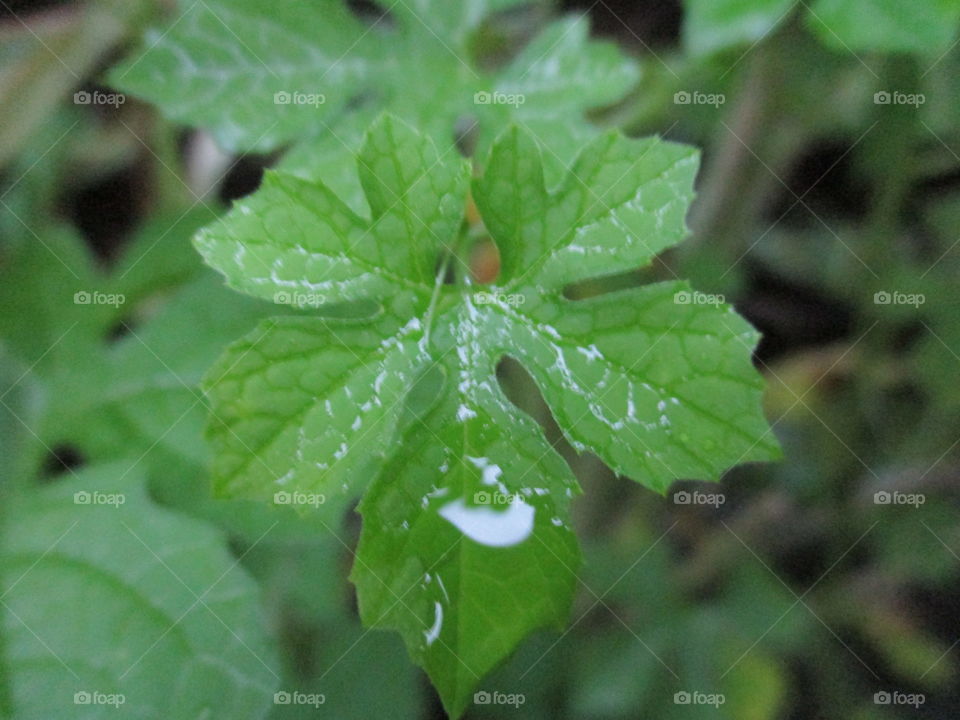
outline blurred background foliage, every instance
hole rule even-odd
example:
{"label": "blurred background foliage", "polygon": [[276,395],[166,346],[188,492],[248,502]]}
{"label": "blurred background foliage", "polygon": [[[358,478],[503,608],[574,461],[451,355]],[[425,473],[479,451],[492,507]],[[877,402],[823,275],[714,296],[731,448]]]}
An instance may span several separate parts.
{"label": "blurred background foliage", "polygon": [[[960,369],[960,52],[955,43],[959,9],[950,3],[887,4],[886,21],[868,2],[834,3],[755,2],[750,22],[739,19],[735,2],[603,2],[539,6],[497,17],[477,33],[478,52],[488,59],[510,54],[554,13],[589,14],[595,35],[614,40],[641,65],[642,79],[629,98],[595,118],[635,135],[657,134],[704,148],[690,240],[644,271],[588,284],[586,294],[655,279],[689,277],[701,291],[722,294],[765,334],[755,360],[769,381],[765,407],[787,458],[780,464],[733,468],[723,480],[720,507],[679,505],[611,475],[595,458],[568,455],[586,491],[575,509],[587,559],[568,632],[535,635],[482,688],[526,695],[522,709],[475,706],[468,717],[668,718],[719,717],[741,719],[959,717],[960,499],[959,489]],[[252,191],[275,156],[225,156],[203,132],[170,126],[150,107],[130,99],[119,107],[76,105],[74,91],[101,89],[104,73],[145,28],[174,11],[167,1],[0,3],[0,466],[4,494],[35,492],[83,466],[127,459],[144,470],[154,502],[218,527],[261,589],[270,633],[279,645],[284,687],[326,694],[319,715],[339,718],[442,717],[439,702],[394,635],[360,628],[348,574],[359,520],[345,505],[340,528],[278,508],[210,498],[203,433],[207,409],[197,383],[224,346],[278,308],[228,291],[192,250],[189,236],[236,198]],[[75,305],[73,294],[84,289],[125,294],[120,307]],[[875,691],[924,693],[920,708],[874,705]],[[674,703],[676,691],[724,693],[719,710]],[[877,491],[924,494],[921,507],[876,504]],[[923,93],[923,105],[877,104],[875,92]],[[920,306],[877,302],[877,293],[922,294]],[[277,706],[270,718],[315,717],[312,707]],[[679,103],[677,93],[721,94],[722,104]],[[830,31],[846,21],[850,35]],[[521,380],[506,367],[506,384]]]}

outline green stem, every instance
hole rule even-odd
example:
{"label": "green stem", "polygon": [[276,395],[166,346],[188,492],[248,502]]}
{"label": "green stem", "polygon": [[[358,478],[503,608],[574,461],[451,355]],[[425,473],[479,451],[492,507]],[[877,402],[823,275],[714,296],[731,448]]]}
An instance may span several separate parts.
{"label": "green stem", "polygon": [[436,309],[450,264],[455,255],[454,251],[450,251],[446,255],[437,272],[435,283],[426,315],[424,334],[424,341],[425,345],[429,345],[430,335],[434,320]]}

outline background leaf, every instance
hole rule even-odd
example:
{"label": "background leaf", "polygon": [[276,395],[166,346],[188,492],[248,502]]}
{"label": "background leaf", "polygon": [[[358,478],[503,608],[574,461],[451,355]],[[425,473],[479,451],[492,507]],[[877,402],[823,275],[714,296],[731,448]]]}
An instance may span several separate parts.
{"label": "background leaf", "polygon": [[121,712],[139,718],[203,715],[207,717],[265,716],[277,679],[273,647],[263,631],[255,586],[227,552],[221,535],[202,524],[173,515],[149,502],[140,482],[114,465],[85,471],[74,479],[18,502],[7,514],[3,547],[5,675],[9,674],[17,718],[48,718],[73,701],[73,717],[100,717],[112,704],[90,700],[92,693],[123,697]]}

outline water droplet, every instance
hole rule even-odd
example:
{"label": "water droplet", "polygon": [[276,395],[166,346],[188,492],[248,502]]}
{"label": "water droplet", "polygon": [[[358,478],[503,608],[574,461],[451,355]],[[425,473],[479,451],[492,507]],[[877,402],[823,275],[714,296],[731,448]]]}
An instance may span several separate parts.
{"label": "water droplet", "polygon": [[428,630],[424,632],[427,646],[430,646],[439,637],[442,626],[443,618],[443,610],[440,602],[435,602],[435,616],[433,626]]}
{"label": "water droplet", "polygon": [[465,457],[476,467],[482,471],[481,481],[486,485],[494,485],[502,474],[502,470],[499,465],[492,463],[487,457],[478,458],[467,456]]}
{"label": "water droplet", "polygon": [[468,507],[462,498],[444,505],[439,511],[440,515],[460,530],[464,535],[478,543],[493,547],[508,547],[518,544],[526,539],[533,531],[535,508],[515,496],[506,510],[500,511],[485,507]]}

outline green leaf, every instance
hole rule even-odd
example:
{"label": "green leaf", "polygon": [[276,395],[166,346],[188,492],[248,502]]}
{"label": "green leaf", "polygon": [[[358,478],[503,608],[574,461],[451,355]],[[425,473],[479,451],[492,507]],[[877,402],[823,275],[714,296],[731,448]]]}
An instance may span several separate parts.
{"label": "green leaf", "polygon": [[[8,400],[31,387],[30,406],[15,409],[17,417],[31,412],[30,432],[12,415],[15,426],[24,429],[21,454],[32,462],[20,467],[23,476],[31,476],[43,454],[57,446],[74,447],[88,461],[101,463],[131,456],[168,478],[199,471],[209,458],[201,433],[208,413],[198,381],[228,342],[255,326],[258,320],[281,309],[229,291],[200,261],[190,244],[190,236],[213,216],[207,210],[157,216],[137,234],[109,272],[100,271],[80,239],[66,228],[49,224],[11,247],[0,270],[0,302],[16,310],[0,317],[0,337],[13,362],[19,366]],[[86,294],[88,302],[77,302],[80,294]]]}
{"label": "green leaf", "polygon": [[[124,475],[122,466],[110,465],[84,471],[75,478],[16,501],[7,511],[2,549],[4,670],[17,718],[100,718],[115,707],[104,699],[112,696],[125,717],[264,717],[270,706],[277,675],[272,647],[261,629],[256,587],[227,551],[223,537],[207,526],[170,513],[150,503],[138,478]],[[83,703],[96,692],[100,701]]]}
{"label": "green leaf", "polygon": [[960,13],[960,3],[955,0],[930,0],[926,2],[906,4],[895,0],[815,0],[807,17],[807,23],[818,35],[825,44],[841,51],[864,51],[907,52],[938,55],[947,50],[956,38]]}
{"label": "green leaf", "polygon": [[15,308],[17,312],[6,312],[0,315],[0,333],[11,352],[17,354],[25,363],[39,372],[65,361],[67,354],[79,350],[76,344],[82,337],[109,323],[112,307],[105,304],[80,305],[74,302],[74,294],[83,291],[106,290],[103,276],[98,270],[79,237],[68,229],[57,227],[44,232],[42,240],[23,233],[23,241],[12,246],[0,270],[0,303],[7,308]]}
{"label": "green leaf", "polygon": [[580,555],[569,517],[569,498],[579,490],[572,473],[535,424],[509,403],[492,380],[496,353],[469,339],[471,319],[465,314],[438,318],[438,323],[457,323],[457,335],[469,344],[462,358],[445,342],[441,365],[449,377],[460,377],[459,385],[447,382],[440,402],[427,414],[414,420],[394,441],[386,461],[362,503],[363,531],[351,578],[356,583],[362,620],[369,626],[395,628],[401,633],[413,658],[428,672],[449,713],[456,718],[464,711],[479,680],[509,654],[531,630],[545,625],[561,629],[567,621]]}
{"label": "green leaf", "polygon": [[[185,2],[170,26],[147,33],[143,47],[111,74],[111,82],[158,105],[174,121],[209,128],[225,148],[232,151],[267,151],[296,143],[299,147],[289,154],[289,170],[306,179],[322,178],[356,213],[363,214],[363,197],[350,177],[362,127],[384,109],[428,132],[443,152],[454,146],[459,121],[466,117],[468,128],[479,122],[478,147],[483,150],[513,118],[527,125],[550,150],[550,172],[559,173],[591,130],[583,112],[621,99],[638,78],[637,69],[612,44],[590,41],[586,20],[561,20],[549,26],[500,71],[492,72],[480,66],[472,38],[481,21],[494,11],[517,4],[518,0],[453,3],[430,0],[382,5],[384,13],[366,25],[353,16],[341,0],[267,5],[257,0]],[[388,7],[394,23],[385,19]]]}
{"label": "green leaf", "polygon": [[30,434],[30,429],[36,425],[36,414],[42,404],[40,387],[30,375],[29,368],[21,363],[0,342],[0,503],[6,492],[10,492],[17,478],[26,477],[27,470],[34,466],[42,449]]}
{"label": "green leaf", "polygon": [[200,470],[208,461],[208,450],[203,440],[203,428],[208,412],[199,384],[204,373],[229,341],[254,326],[257,321],[276,309],[223,288],[213,273],[205,274],[181,288],[143,325],[134,323],[121,339],[97,350],[96,361],[107,380],[88,403],[69,409],[69,417],[62,418],[55,441],[76,445],[92,461],[103,462],[133,455],[141,456],[140,462],[167,475],[172,458]]}
{"label": "green leaf", "polygon": [[680,241],[685,234],[684,215],[691,198],[697,159],[693,150],[656,139],[632,141],[610,133],[584,149],[565,182],[553,194],[544,189],[537,146],[515,129],[501,139],[475,192],[476,202],[504,258],[500,283],[492,292],[524,299],[516,308],[496,306],[509,323],[507,352],[523,362],[534,376],[568,439],[578,450],[591,449],[613,468],[663,493],[675,477],[717,479],[724,468],[745,460],[770,458],[776,442],[764,438],[767,424],[758,410],[762,384],[748,358],[759,336],[728,307],[687,302],[700,298],[682,283],[661,283],[623,294],[613,293],[577,303],[563,298],[565,284],[591,276],[612,274],[648,264],[658,252]]}
{"label": "green leaf", "polygon": [[747,45],[758,41],[767,35],[790,14],[796,4],[793,0],[686,0],[683,33],[684,46],[689,53],[696,55],[706,55],[738,45]]}
{"label": "green leaf", "polygon": [[529,3],[529,0],[473,0],[463,3],[450,3],[443,0],[413,0],[404,3],[384,4],[391,12],[396,14],[404,25],[414,27],[418,24],[422,24],[438,35],[451,38],[462,44],[468,39],[467,35],[484,19],[493,12],[507,9],[513,6]]}
{"label": "green leaf", "polygon": [[[470,169],[466,161],[443,163],[433,147],[390,136],[393,132],[409,135],[411,130],[386,122],[381,133],[373,132],[360,157],[360,180],[372,210],[373,224],[356,215],[324,186],[274,171],[267,174],[260,191],[239,203],[230,221],[202,232],[195,243],[208,264],[222,271],[235,289],[282,304],[301,306],[371,299],[383,300],[401,290],[402,300],[409,302],[431,284],[435,268],[434,237],[449,237],[456,231]],[[404,149],[431,154],[392,156],[375,144],[399,141]],[[390,240],[399,236],[409,239],[402,245]],[[321,282],[309,279],[322,274]]]}
{"label": "green leaf", "polygon": [[540,151],[527,133],[515,127],[503,135],[489,159],[484,179],[476,184],[475,197],[485,223],[501,251],[502,272],[498,283],[508,289],[531,285],[558,288],[578,280],[625,271],[646,265],[661,251],[679,242],[686,234],[684,218],[692,196],[691,188],[699,161],[694,149],[653,138],[633,141],[611,131],[584,149],[555,192],[546,191]]}
{"label": "green leaf", "polygon": [[359,176],[373,214],[370,221],[355,216],[324,186],[275,173],[260,191],[196,239],[202,253],[235,286],[253,294],[315,291],[336,310],[360,298],[378,308],[363,318],[332,317],[324,304],[309,316],[267,321],[227,351],[204,382],[215,413],[209,431],[215,449],[214,484],[222,493],[266,500],[362,492],[363,531],[352,575],[365,623],[399,630],[415,660],[427,670],[452,716],[464,711],[475,684],[533,629],[565,622],[580,557],[569,522],[569,502],[579,490],[571,472],[535,422],[508,401],[497,382],[496,366],[508,354],[525,364],[574,448],[598,454],[613,468],[662,493],[675,477],[718,478],[723,469],[740,461],[774,459],[778,452],[758,406],[763,383],[749,361],[758,336],[730,307],[701,303],[684,283],[664,283],[580,301],[565,299],[564,286],[576,280],[634,269],[683,238],[697,161],[694,150],[658,139],[630,140],[609,132],[586,146],[556,189],[547,190],[541,147],[526,130],[511,128],[494,145],[483,176],[474,180],[472,194],[503,259],[496,285],[474,286],[462,264],[467,169],[459,157],[439,151],[430,140],[389,115],[372,126],[358,158]]}
{"label": "green leaf", "polygon": [[[843,52],[906,52],[931,55],[944,53],[955,40],[960,19],[960,3],[956,0],[931,0],[922,3],[906,4],[897,0],[817,0],[802,7],[805,23],[816,33],[824,44]],[[740,45],[749,45],[760,41],[776,27],[784,23],[795,10],[797,3],[787,0],[686,0],[683,32],[684,44],[688,52],[698,55],[706,55]]]}
{"label": "green leaf", "polygon": [[[179,121],[212,129],[224,147],[231,150],[248,149],[265,151],[302,136],[309,125],[328,120],[361,94],[366,77],[374,71],[378,53],[376,33],[369,33],[340,0],[322,0],[310,3],[283,2],[270,7],[259,0],[213,0],[201,3],[183,2],[166,28],[154,28],[145,34],[143,47],[133,52],[130,60],[111,71],[111,82],[160,104],[168,116]],[[325,102],[307,106],[274,103],[275,92],[323,93]]]}
{"label": "green leaf", "polygon": [[477,152],[478,157],[484,156],[497,135],[512,122],[519,124],[535,137],[544,149],[545,172],[550,183],[556,182],[566,173],[578,150],[597,133],[583,117],[584,110],[614,104],[637,81],[638,73],[634,66],[624,61],[615,44],[589,41],[589,24],[581,17],[554,22],[535,38],[493,81],[492,90],[506,100],[513,97],[523,100],[518,105],[492,104],[475,106],[481,131]]}

